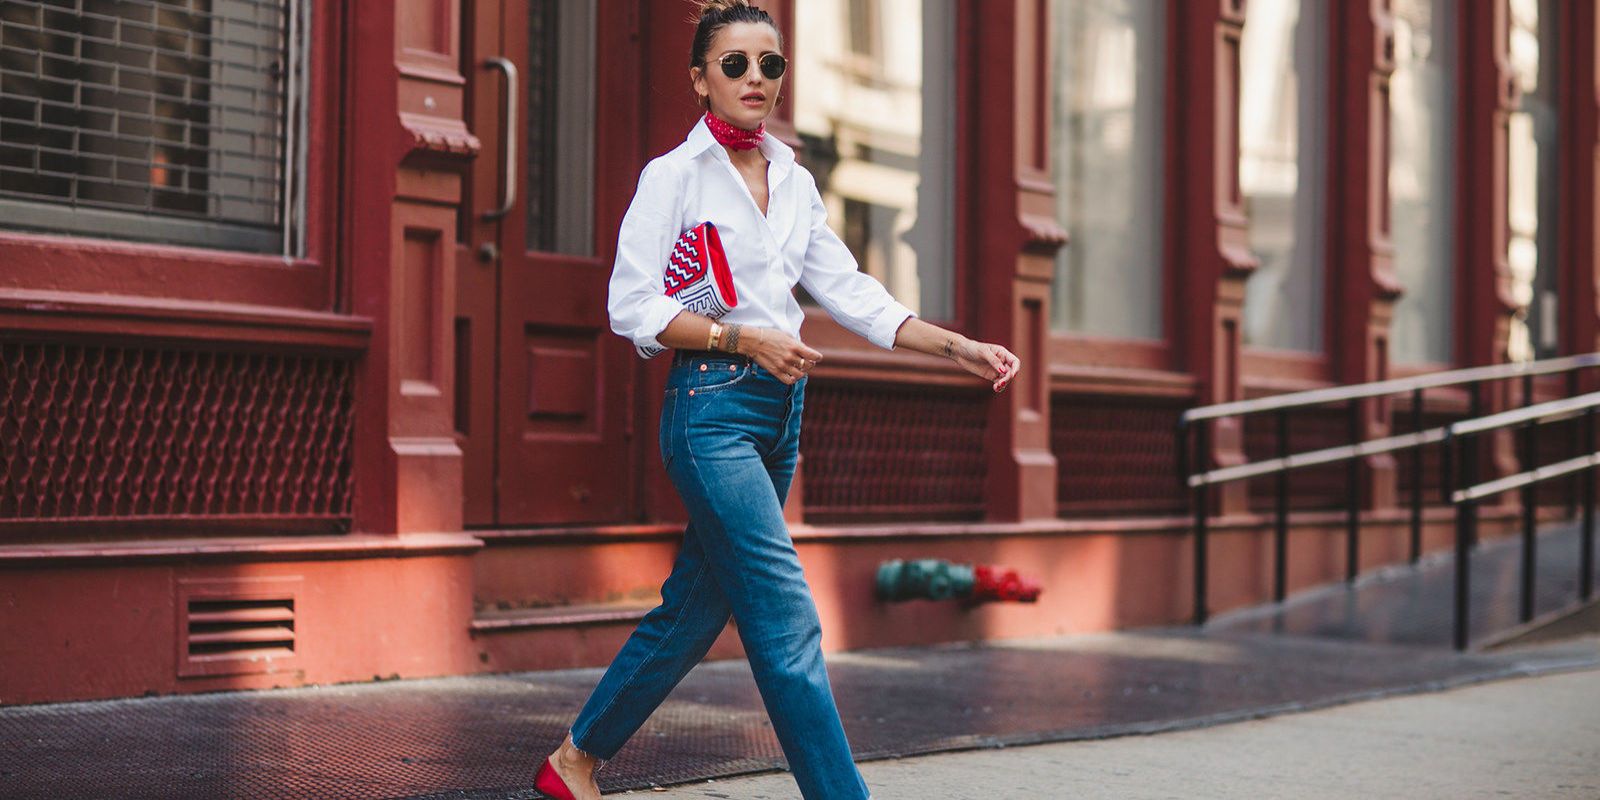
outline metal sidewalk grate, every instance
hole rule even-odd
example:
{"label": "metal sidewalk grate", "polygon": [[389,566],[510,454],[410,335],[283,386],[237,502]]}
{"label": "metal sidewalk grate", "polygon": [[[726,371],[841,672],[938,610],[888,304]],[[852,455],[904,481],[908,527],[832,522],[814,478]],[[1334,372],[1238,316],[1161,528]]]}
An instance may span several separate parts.
{"label": "metal sidewalk grate", "polygon": [[[559,740],[602,671],[585,669],[280,690],[0,708],[0,795],[9,798],[111,797],[350,798],[527,798],[534,769]],[[1184,627],[986,644],[859,651],[829,657],[829,672],[857,759],[1166,730],[1307,708],[1360,698],[1582,665],[1600,666],[1600,647],[1563,645],[1516,653],[1460,654],[1448,648],[1396,647],[1278,635],[1205,631]],[[745,661],[719,661],[699,665],[599,776],[602,789],[612,791],[768,770],[784,762]]]}

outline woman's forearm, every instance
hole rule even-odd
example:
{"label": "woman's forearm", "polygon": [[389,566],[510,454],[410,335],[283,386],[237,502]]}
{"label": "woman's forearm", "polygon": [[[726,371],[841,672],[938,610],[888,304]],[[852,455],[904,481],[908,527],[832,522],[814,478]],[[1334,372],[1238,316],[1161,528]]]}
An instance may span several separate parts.
{"label": "woman's forearm", "polygon": [[920,352],[953,359],[960,346],[969,339],[961,334],[947,330],[916,317],[909,317],[897,330],[894,343],[897,348],[905,348]]}
{"label": "woman's forearm", "polygon": [[1003,346],[973,340],[961,334],[944,329],[915,317],[909,317],[896,332],[895,345],[948,359],[970,372],[992,382],[995,392],[1004,390],[1020,368],[1020,360]]}
{"label": "woman's forearm", "polygon": [[[969,340],[963,335],[937,326],[915,317],[910,317],[898,328],[894,346],[953,359],[961,346]],[[713,319],[685,310],[672,319],[656,338],[664,346],[677,349],[706,350]],[[719,350],[750,354],[758,337],[758,330],[752,326],[724,323]]]}
{"label": "woman's forearm", "polygon": [[[690,350],[706,350],[713,320],[685,309],[672,319],[667,326],[655,337],[659,343],[670,348]],[[717,349],[749,355],[760,337],[755,327],[733,323],[722,323],[722,330]]]}
{"label": "woman's forearm", "polygon": [[[708,343],[713,319],[685,310],[679,312],[655,338],[666,347],[689,350],[716,350],[742,354],[755,360],[787,382],[800,379],[807,369],[807,359],[813,366],[823,358],[822,353],[783,333],[759,326],[723,323],[718,342]],[[1014,376],[1019,365],[1017,358],[1002,346],[982,343],[914,317],[908,317],[895,332],[895,346],[949,359],[968,371],[994,383],[995,392],[1003,390]]]}

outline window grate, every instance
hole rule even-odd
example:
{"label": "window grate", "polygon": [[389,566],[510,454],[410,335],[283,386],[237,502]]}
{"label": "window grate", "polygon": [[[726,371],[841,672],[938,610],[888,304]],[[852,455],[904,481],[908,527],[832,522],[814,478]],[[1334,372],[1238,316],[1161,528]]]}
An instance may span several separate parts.
{"label": "window grate", "polygon": [[299,0],[8,0],[0,5],[0,219],[10,228],[174,242],[297,255],[302,252],[303,165],[306,19]]}
{"label": "window grate", "polygon": [[160,346],[17,342],[0,342],[0,535],[12,527],[84,524],[202,522],[211,527],[285,526],[334,530],[348,528],[352,499],[353,362],[344,358],[291,353],[274,354]]}

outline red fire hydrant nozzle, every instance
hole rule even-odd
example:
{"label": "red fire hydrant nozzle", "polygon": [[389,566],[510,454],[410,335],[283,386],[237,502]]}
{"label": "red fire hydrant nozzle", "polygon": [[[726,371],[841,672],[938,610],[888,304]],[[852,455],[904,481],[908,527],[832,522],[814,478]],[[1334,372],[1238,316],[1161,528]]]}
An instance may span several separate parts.
{"label": "red fire hydrant nozzle", "polygon": [[975,568],[975,584],[971,599],[978,602],[992,600],[1018,602],[1036,602],[1042,588],[1036,583],[1023,580],[1014,570],[1007,570],[1001,574],[999,567],[984,565]]}

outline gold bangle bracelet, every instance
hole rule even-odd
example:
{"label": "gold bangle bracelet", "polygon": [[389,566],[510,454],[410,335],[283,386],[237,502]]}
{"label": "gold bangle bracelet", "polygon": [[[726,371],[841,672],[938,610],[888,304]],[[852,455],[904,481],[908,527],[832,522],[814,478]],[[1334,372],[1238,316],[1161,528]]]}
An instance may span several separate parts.
{"label": "gold bangle bracelet", "polygon": [[708,338],[707,350],[717,350],[717,342],[720,337],[722,327],[719,322],[714,321],[711,323],[710,332]]}

